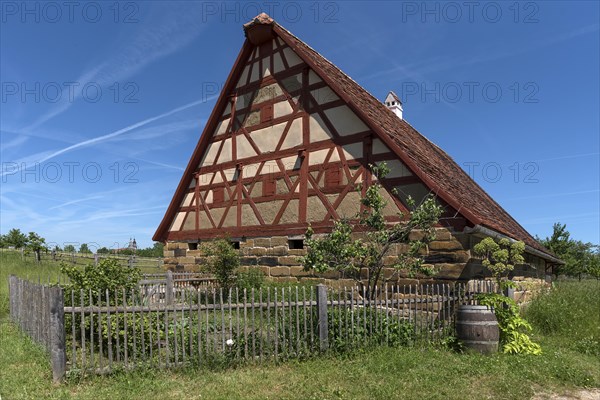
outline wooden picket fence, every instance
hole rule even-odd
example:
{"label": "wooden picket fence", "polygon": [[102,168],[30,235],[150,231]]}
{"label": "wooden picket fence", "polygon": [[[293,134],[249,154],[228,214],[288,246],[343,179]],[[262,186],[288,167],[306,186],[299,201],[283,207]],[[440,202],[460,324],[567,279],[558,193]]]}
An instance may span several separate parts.
{"label": "wooden picket fence", "polygon": [[494,291],[493,283],[486,281],[429,285],[385,286],[378,288],[376,298],[368,298],[365,288],[355,287],[332,289],[323,285],[311,286],[269,287],[247,290],[236,288],[226,291],[211,284],[182,286],[170,295],[157,298],[142,290],[98,293],[79,291],[65,291],[61,288],[31,283],[13,276],[10,280],[10,316],[35,340],[45,345],[51,354],[54,380],[60,381],[67,373],[104,373],[143,366],[154,368],[169,368],[190,365],[229,365],[246,362],[279,361],[292,358],[305,358],[327,351],[344,351],[370,345],[402,346],[439,340],[453,333],[455,312],[459,305],[475,303],[474,293]]}

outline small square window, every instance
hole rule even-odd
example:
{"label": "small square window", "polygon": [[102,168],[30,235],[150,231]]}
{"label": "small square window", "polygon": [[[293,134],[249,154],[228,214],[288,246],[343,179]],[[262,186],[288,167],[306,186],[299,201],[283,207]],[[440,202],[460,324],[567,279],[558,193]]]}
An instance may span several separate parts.
{"label": "small square window", "polygon": [[240,249],[240,241],[232,241],[231,244],[234,249]]}
{"label": "small square window", "polygon": [[188,250],[197,250],[198,248],[198,244],[197,242],[195,243],[188,243]]}
{"label": "small square window", "polygon": [[288,241],[288,245],[290,250],[295,249],[299,250],[304,248],[304,240],[302,239],[292,239]]}

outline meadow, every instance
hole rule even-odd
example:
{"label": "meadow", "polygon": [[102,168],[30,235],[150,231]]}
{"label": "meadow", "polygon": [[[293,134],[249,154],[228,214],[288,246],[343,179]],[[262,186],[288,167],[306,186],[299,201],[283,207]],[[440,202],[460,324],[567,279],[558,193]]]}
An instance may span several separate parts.
{"label": "meadow", "polygon": [[48,357],[44,350],[26,337],[8,319],[7,277],[12,274],[33,278],[59,275],[57,263],[24,261],[12,253],[0,253],[0,364],[0,398],[5,399],[130,399],[147,398],[176,399],[180,398],[249,399],[382,399],[394,398],[461,399],[522,399],[554,393],[569,393],[584,388],[600,388],[600,282],[595,280],[558,282],[552,290],[538,297],[524,312],[535,328],[532,337],[542,345],[543,353],[539,356],[519,356],[500,354],[492,356],[458,353],[445,346],[421,345],[397,349],[383,346],[336,356],[326,355],[309,360],[214,370],[191,368],[176,370],[137,370],[133,372],[120,372],[105,376],[72,377],[60,385],[53,385]]}

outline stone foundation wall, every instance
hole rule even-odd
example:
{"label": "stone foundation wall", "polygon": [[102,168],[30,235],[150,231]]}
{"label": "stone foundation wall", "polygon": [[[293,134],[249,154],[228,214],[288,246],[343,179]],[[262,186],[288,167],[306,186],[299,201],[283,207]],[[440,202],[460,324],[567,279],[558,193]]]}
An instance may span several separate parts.
{"label": "stone foundation wall", "polygon": [[[290,240],[297,239],[283,236],[248,238],[239,242],[242,270],[246,270],[250,268],[260,268],[270,280],[284,282],[294,282],[310,280],[329,284],[333,286],[352,286],[354,281],[345,277],[340,273],[333,271],[322,274],[314,274],[309,271],[304,271],[299,258],[306,254],[306,249],[298,249],[290,248]],[[408,279],[405,274],[400,273],[391,267],[397,259],[393,254],[405,253],[407,249],[407,244],[400,244],[394,245],[389,256],[383,261],[391,268],[385,268],[383,272],[386,279],[391,279],[396,284],[431,283],[442,280],[465,280],[465,268],[471,257],[469,237],[465,234],[452,232],[444,228],[437,228],[436,233],[436,240],[429,245],[429,251],[424,255],[426,264],[433,266],[440,272],[434,278],[422,279]],[[204,262],[204,257],[201,250],[190,249],[187,242],[168,242],[165,247],[164,254],[164,264],[166,268],[175,271],[199,271],[200,267]],[[420,232],[412,232],[413,238],[417,238]],[[367,279],[366,270],[362,276]]]}

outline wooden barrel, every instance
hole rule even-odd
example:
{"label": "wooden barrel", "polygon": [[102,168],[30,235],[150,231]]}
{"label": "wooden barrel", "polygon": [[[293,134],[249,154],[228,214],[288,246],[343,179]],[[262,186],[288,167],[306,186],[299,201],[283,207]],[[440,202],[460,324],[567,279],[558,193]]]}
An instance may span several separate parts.
{"label": "wooden barrel", "polygon": [[475,351],[484,354],[492,354],[498,352],[499,338],[499,331],[497,319],[492,309],[486,306],[472,305],[464,305],[459,307],[457,314],[456,325],[457,338],[463,343],[467,350]]}

